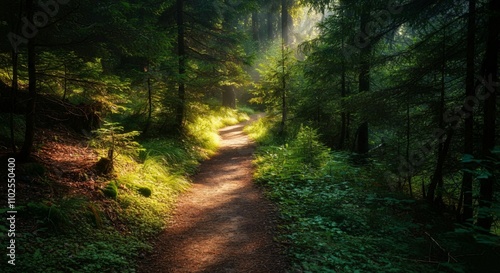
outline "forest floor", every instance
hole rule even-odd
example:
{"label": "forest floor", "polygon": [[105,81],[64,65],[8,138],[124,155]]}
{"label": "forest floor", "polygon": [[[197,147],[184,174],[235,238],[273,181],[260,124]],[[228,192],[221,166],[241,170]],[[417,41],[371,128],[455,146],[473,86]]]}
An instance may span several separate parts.
{"label": "forest floor", "polygon": [[219,131],[222,139],[220,148],[217,154],[209,160],[202,163],[197,174],[192,178],[193,184],[189,191],[180,197],[169,227],[156,240],[153,252],[140,263],[139,272],[246,272],[284,272],[287,265],[282,248],[273,238],[276,222],[276,210],[272,203],[265,199],[261,190],[252,182],[253,174],[252,157],[255,146],[242,130],[246,123],[242,123],[224,128]]}

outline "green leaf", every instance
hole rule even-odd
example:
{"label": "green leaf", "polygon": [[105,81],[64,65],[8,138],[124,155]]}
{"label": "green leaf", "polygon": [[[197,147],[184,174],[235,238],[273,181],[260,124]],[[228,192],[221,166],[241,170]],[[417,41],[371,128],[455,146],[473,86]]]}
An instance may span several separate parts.
{"label": "green leaf", "polygon": [[462,159],[462,163],[469,163],[473,161],[474,157],[473,155],[468,154],[464,154]]}
{"label": "green leaf", "polygon": [[477,178],[480,179],[486,179],[492,176],[492,175],[489,171],[485,170],[481,170],[483,171],[479,171],[478,174]]}

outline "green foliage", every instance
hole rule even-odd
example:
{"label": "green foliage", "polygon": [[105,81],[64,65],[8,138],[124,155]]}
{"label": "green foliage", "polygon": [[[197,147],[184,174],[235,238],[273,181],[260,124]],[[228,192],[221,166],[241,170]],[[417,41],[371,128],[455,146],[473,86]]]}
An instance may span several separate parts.
{"label": "green foliage", "polygon": [[41,228],[37,231],[41,231],[49,229],[58,232],[65,231],[65,228],[71,227],[77,223],[78,219],[75,215],[82,210],[86,201],[80,198],[65,198],[53,201],[37,202],[32,202],[28,203],[24,210],[32,217],[36,219]]}
{"label": "green foliage", "polygon": [[116,182],[114,181],[110,181],[102,190],[103,194],[108,197],[111,198],[116,199],[118,195],[118,187]]}
{"label": "green foliage", "polygon": [[248,125],[244,128],[244,132],[248,134],[250,138],[254,140],[258,143],[262,145],[268,145],[272,144],[276,141],[273,134],[271,132],[273,128],[277,127],[277,121],[269,117],[263,117],[252,123]]}
{"label": "green foliage", "polygon": [[259,68],[256,69],[260,76],[259,81],[255,84],[255,88],[250,91],[254,96],[249,102],[265,105],[269,113],[278,112],[281,110],[283,96],[287,97],[291,95],[298,79],[297,75],[297,61],[292,50],[286,46],[283,50],[279,44],[273,45],[268,54],[260,61]]}
{"label": "green foliage", "polygon": [[237,110],[224,107],[220,107],[210,108],[209,106],[198,103],[194,103],[190,105],[192,116],[190,116],[186,126],[187,142],[187,146],[196,147],[202,150],[193,152],[199,155],[201,159],[205,159],[214,154],[219,144],[220,138],[217,130],[225,126],[233,125],[245,120],[249,119],[248,115]]}
{"label": "green foliage", "polygon": [[[306,126],[301,126],[296,136],[287,145],[277,146],[269,145],[259,147],[255,163],[257,167],[255,178],[257,182],[264,185],[270,198],[278,204],[281,218],[279,240],[289,246],[288,252],[293,262],[293,270],[305,272],[442,272],[440,267],[419,261],[426,259],[428,243],[416,234],[422,232],[423,227],[412,222],[409,213],[417,208],[414,200],[389,195],[367,194],[375,184],[370,176],[369,167],[357,168],[349,165],[349,155],[341,153],[332,153],[319,142],[316,131]],[[464,265],[457,263],[450,264],[443,261],[442,265],[459,272],[464,269]],[[264,125],[254,125],[253,129]]]}
{"label": "green foliage", "polygon": [[252,108],[248,106],[244,105],[238,105],[237,108],[238,112],[243,113],[247,115],[251,115],[255,114],[255,110]]}
{"label": "green foliage", "polygon": [[[72,233],[53,237],[35,237],[29,233],[18,239],[19,250],[20,254],[15,267],[4,267],[4,272],[8,273],[13,272],[32,272],[36,273],[51,272],[79,272],[83,273],[102,272],[126,272],[130,273],[135,272],[134,268],[130,266],[130,261],[134,259],[141,253],[151,248],[136,238],[124,235],[110,230],[104,231],[94,230],[86,236],[78,236]],[[83,221],[79,225],[86,225]]]}
{"label": "green foliage", "polygon": [[[218,128],[227,124],[233,124],[248,117],[233,110],[207,108],[206,119],[194,119],[192,127],[197,128],[201,134],[192,133],[182,140],[161,138],[142,140],[139,147],[145,147],[138,153],[119,153],[115,159],[115,176],[113,181],[107,181],[102,178],[96,182],[106,186],[102,190],[104,194],[114,199],[101,202],[102,200],[90,202],[80,198],[70,198],[30,203],[23,211],[28,218],[37,220],[35,230],[19,231],[18,252],[16,259],[16,267],[9,267],[2,271],[7,273],[22,272],[135,272],[135,261],[151,249],[148,241],[164,229],[170,216],[178,194],[188,188],[189,184],[188,176],[194,173],[200,159],[205,158],[209,149],[215,149],[203,138],[209,135],[216,135]],[[5,232],[6,227],[0,224],[0,231]],[[0,244],[2,248],[6,248],[4,239]],[[0,261],[6,263],[4,256]]]}
{"label": "green foliage", "polygon": [[[104,127],[100,128],[93,132],[97,135],[92,141],[92,145],[95,147],[106,151],[107,155],[109,155],[109,151],[112,151],[125,156],[138,156],[143,149],[138,142],[133,139],[141,133],[137,131],[134,131],[123,133],[124,128],[117,123],[113,123],[105,122]],[[110,158],[111,161],[115,158]]]}
{"label": "green foliage", "polygon": [[291,151],[291,157],[298,162],[297,164],[309,165],[310,167],[317,168],[321,167],[328,159],[329,157],[328,153],[329,151],[323,144],[319,142],[319,136],[317,131],[307,126],[301,125],[297,135],[290,143]]}
{"label": "green foliage", "polygon": [[[10,114],[0,113],[0,146],[11,147],[11,143],[10,122]],[[14,122],[15,126],[14,131],[14,141],[16,145],[21,145],[24,139],[25,121],[23,116],[15,114],[14,117]]]}

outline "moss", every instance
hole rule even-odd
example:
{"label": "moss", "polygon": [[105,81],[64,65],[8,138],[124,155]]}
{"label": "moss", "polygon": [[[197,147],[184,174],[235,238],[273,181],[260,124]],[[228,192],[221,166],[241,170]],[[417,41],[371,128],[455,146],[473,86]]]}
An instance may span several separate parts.
{"label": "moss", "polygon": [[146,197],[150,197],[152,193],[151,189],[147,187],[142,187],[138,189],[139,194],[140,194]]}
{"label": "moss", "polygon": [[115,199],[117,199],[116,198],[118,194],[118,187],[116,183],[117,182],[111,181],[113,182],[109,182],[104,189],[102,189],[103,194],[108,197]]}

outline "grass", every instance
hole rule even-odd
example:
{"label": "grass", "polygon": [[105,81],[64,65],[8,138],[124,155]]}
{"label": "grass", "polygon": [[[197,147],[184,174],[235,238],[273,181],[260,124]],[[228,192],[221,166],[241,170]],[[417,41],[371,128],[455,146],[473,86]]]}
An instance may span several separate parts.
{"label": "grass", "polygon": [[[19,223],[32,222],[32,226],[27,226],[20,229],[16,238],[18,249],[15,267],[2,267],[2,272],[135,272],[135,263],[146,252],[151,250],[150,240],[165,228],[177,196],[189,187],[189,175],[194,173],[200,161],[215,153],[218,143],[217,129],[247,119],[248,115],[229,109],[215,109],[202,106],[197,106],[203,109],[197,115],[205,118],[191,118],[187,123],[187,131],[184,139],[174,139],[158,138],[141,140],[140,145],[124,146],[135,150],[139,153],[123,151],[117,153],[114,163],[115,171],[111,179],[102,178],[95,184],[100,185],[96,192],[102,195],[98,198],[79,196],[46,196],[46,200],[37,200],[19,208],[21,216]],[[5,225],[0,224],[0,229],[3,233],[0,247],[6,249]],[[5,254],[0,261],[6,265]]]}
{"label": "grass", "polygon": [[[287,246],[289,256],[292,261],[292,272],[471,272],[492,272],[492,262],[485,262],[495,260],[495,251],[491,249],[485,252],[464,235],[445,227],[442,215],[435,215],[423,202],[390,192],[383,186],[383,178],[379,176],[381,166],[373,163],[368,166],[356,167],[350,164],[350,154],[331,152],[318,141],[319,137],[315,130],[303,126],[284,144],[275,141],[276,137],[267,134],[274,132],[276,124],[263,119],[247,127],[246,131],[260,143],[254,163],[256,163],[255,182],[263,185],[269,198],[278,205],[281,218],[278,240]],[[472,262],[467,253],[477,253],[485,263]]]}
{"label": "grass", "polygon": [[271,125],[276,123],[275,119],[267,117],[263,117],[252,123],[248,125],[244,128],[244,132],[248,134],[249,137],[261,145],[271,145],[277,142],[276,141],[274,132],[276,129]]}

